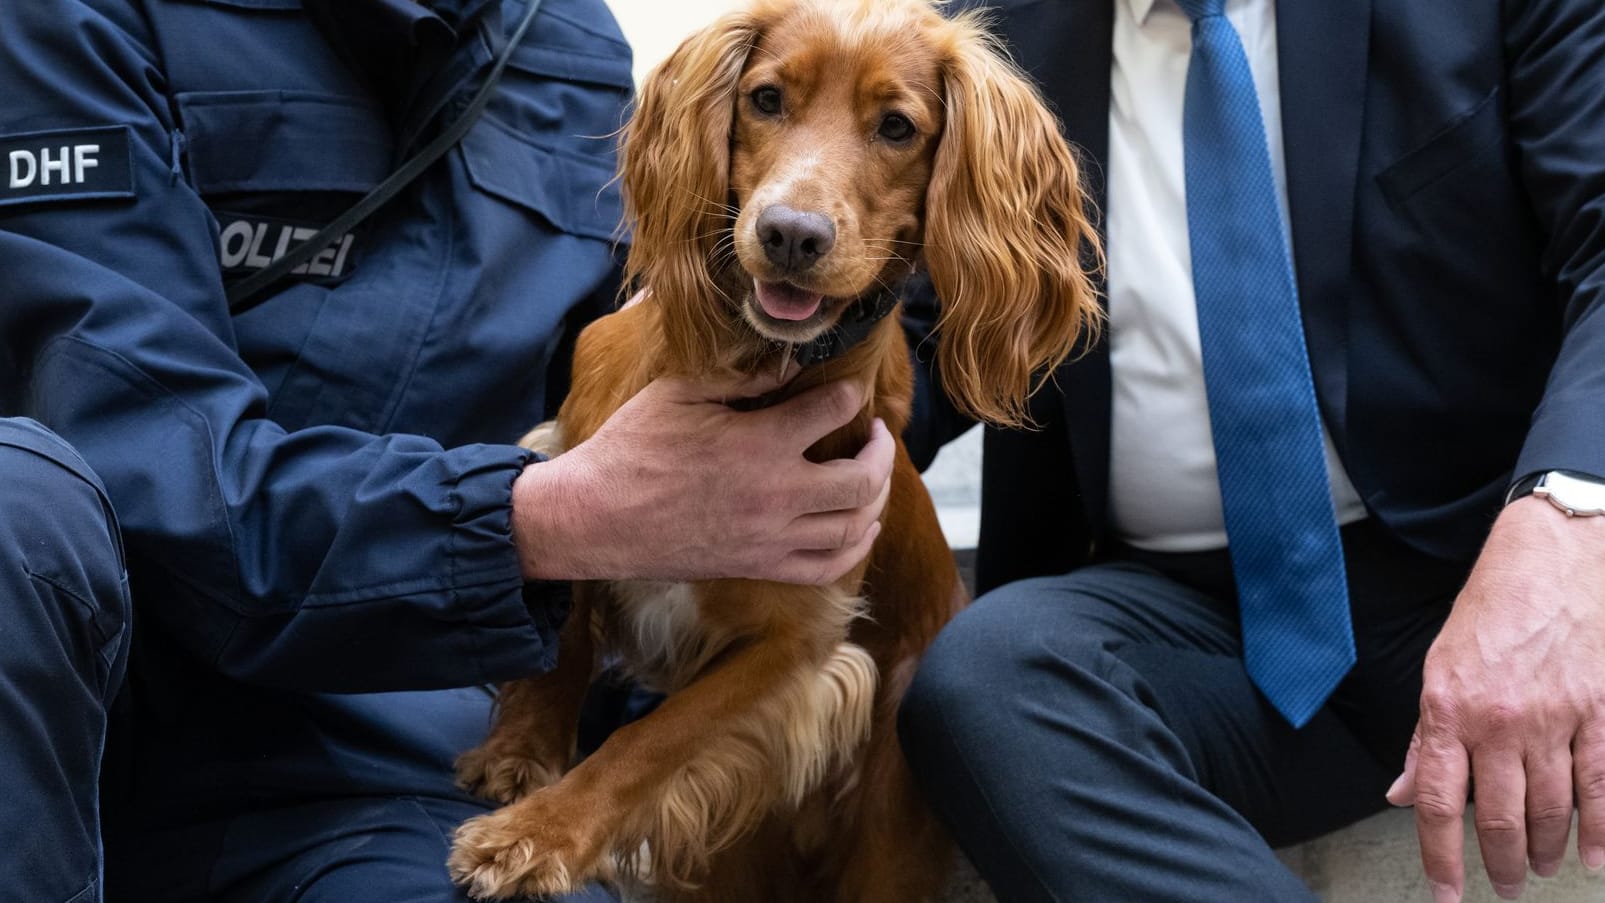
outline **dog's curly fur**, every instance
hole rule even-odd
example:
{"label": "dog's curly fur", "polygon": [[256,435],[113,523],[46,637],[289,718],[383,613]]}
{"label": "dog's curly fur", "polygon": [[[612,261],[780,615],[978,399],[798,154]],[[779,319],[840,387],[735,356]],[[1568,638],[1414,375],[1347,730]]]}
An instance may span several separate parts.
{"label": "dog's curly fur", "polygon": [[[759,0],[690,37],[647,81],[622,144],[622,176],[634,233],[627,269],[650,292],[647,300],[597,322],[580,337],[571,395],[541,440],[554,452],[583,442],[624,402],[661,374],[695,377],[786,367],[793,345],[833,328],[850,304],[923,267],[943,301],[938,357],[946,390],[962,411],[997,425],[1022,426],[1026,399],[1097,321],[1084,263],[1098,254],[1074,158],[1037,94],[972,16],[945,18],[926,0]],[[957,571],[918,475],[900,444],[881,535],[868,559],[831,587],[741,581],[580,583],[556,672],[503,688],[492,737],[458,763],[463,785],[510,804],[459,829],[450,868],[476,897],[561,893],[598,879],[626,882],[656,899],[910,901],[928,898],[942,877],[949,844],[915,791],[894,734],[895,711],[921,653],[964,600]],[[855,421],[808,450],[814,461],[852,456],[866,441],[877,416],[897,435],[909,422],[914,375],[895,315],[842,356],[800,372],[786,393],[842,379],[862,382],[868,402]],[[602,649],[618,654],[644,684],[670,694],[656,712],[620,731],[570,771],[578,704]],[[817,262],[788,270],[765,253],[758,217],[774,204],[829,220],[833,245]],[[806,319],[769,316],[756,285],[783,283],[820,300]]]}

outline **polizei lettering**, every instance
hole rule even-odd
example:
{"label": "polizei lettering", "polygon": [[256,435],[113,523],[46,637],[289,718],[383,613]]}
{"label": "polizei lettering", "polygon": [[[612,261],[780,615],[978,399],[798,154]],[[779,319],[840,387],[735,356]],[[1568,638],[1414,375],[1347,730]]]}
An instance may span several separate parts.
{"label": "polizei lettering", "polygon": [[129,126],[77,129],[0,137],[0,205],[78,199],[132,197],[134,193]]}
{"label": "polizei lettering", "polygon": [[[241,275],[265,268],[316,234],[319,228],[257,217],[218,214],[222,223],[219,238],[220,265],[227,275]],[[353,263],[354,233],[348,233],[334,239],[309,260],[290,272],[294,275],[309,277],[340,278],[348,274]]]}

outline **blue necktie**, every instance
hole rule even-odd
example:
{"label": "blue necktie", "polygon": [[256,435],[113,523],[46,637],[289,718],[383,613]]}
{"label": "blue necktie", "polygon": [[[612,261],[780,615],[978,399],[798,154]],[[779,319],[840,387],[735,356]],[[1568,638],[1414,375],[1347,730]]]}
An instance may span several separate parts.
{"label": "blue necktie", "polygon": [[1192,55],[1186,82],[1183,130],[1188,225],[1208,403],[1231,558],[1239,595],[1246,669],[1268,700],[1297,728],[1316,713],[1355,661],[1343,554],[1327,476],[1321,423],[1305,346],[1294,278],[1274,183],[1265,129],[1249,64],[1237,32],[1224,15],[1225,0],[1177,0],[1193,22]]}

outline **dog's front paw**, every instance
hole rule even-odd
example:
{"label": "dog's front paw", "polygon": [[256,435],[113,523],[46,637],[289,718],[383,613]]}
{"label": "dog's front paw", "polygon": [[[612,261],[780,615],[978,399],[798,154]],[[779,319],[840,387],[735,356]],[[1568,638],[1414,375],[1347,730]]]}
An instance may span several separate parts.
{"label": "dog's front paw", "polygon": [[[550,805],[546,795],[536,794],[504,809],[468,820],[458,828],[448,866],[453,880],[466,888],[474,899],[491,900],[528,896],[541,897],[573,893],[591,881],[606,878],[602,845],[595,833],[572,827],[559,815],[560,807]],[[584,817],[582,810],[568,812],[569,818]]]}
{"label": "dog's front paw", "polygon": [[554,783],[561,777],[560,771],[536,759],[509,753],[487,744],[463,753],[456,762],[456,780],[459,787],[477,796],[503,803],[511,803]]}

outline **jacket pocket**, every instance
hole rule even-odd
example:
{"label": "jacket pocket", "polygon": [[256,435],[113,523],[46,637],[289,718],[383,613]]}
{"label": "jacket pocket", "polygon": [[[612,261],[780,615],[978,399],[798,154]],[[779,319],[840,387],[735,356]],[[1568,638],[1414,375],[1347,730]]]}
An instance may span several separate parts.
{"label": "jacket pocket", "polygon": [[630,48],[618,32],[614,23],[583,7],[568,10],[561,4],[554,4],[543,9],[542,29],[538,36],[527,37],[508,58],[510,67],[532,75],[572,82],[598,85],[629,91],[634,87]]}
{"label": "jacket pocket", "polygon": [[461,150],[471,184],[482,191],[534,213],[562,232],[608,241],[615,237],[623,213],[621,193],[608,161],[536,144],[488,117],[482,120],[462,139]]}
{"label": "jacket pocket", "polygon": [[1451,121],[1424,145],[1406,154],[1378,174],[1377,182],[1388,202],[1396,207],[1416,194],[1471,163],[1500,153],[1503,133],[1501,114],[1503,110],[1499,87],[1495,88],[1469,110]]}
{"label": "jacket pocket", "polygon": [[259,91],[179,93],[177,100],[187,140],[190,176],[202,195],[248,192],[316,191],[366,192],[384,179],[391,165],[392,139],[387,121],[378,107],[353,98],[292,91],[266,90]]}

